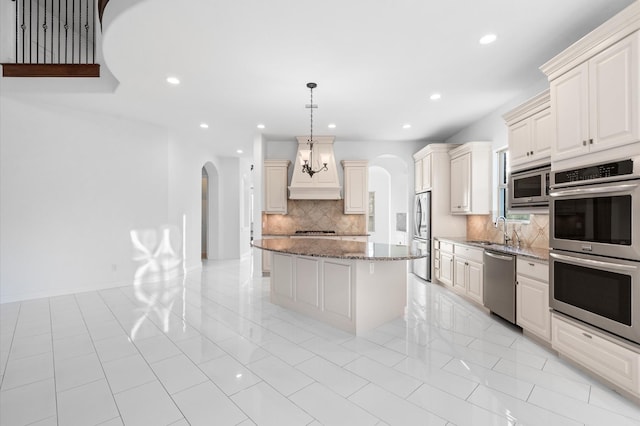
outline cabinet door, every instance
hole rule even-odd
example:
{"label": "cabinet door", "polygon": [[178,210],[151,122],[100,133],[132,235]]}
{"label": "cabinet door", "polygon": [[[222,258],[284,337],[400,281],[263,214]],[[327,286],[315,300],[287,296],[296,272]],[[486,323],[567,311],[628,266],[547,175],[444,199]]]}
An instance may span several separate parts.
{"label": "cabinet door", "polygon": [[537,160],[549,157],[551,149],[551,143],[553,135],[553,131],[551,115],[551,110],[549,108],[535,114],[530,118],[531,130],[531,153],[530,160]]}
{"label": "cabinet door", "polygon": [[450,194],[451,198],[451,213],[463,213],[470,210],[470,195],[471,185],[470,180],[471,158],[471,153],[467,153],[458,157],[451,159],[451,166],[450,170],[451,176],[451,190]]}
{"label": "cabinet door", "polygon": [[573,324],[567,320],[554,315],[552,322],[552,347],[559,352],[621,387],[636,395],[640,395],[640,354],[630,350],[623,346],[606,339],[587,329]]}
{"label": "cabinet door", "polygon": [[448,286],[452,286],[453,284],[454,271],[453,260],[453,254],[441,252],[440,271],[440,282]]}
{"label": "cabinet door", "polygon": [[639,98],[638,75],[639,71],[638,62],[638,32],[619,42],[597,55],[589,61],[590,135],[593,140],[591,151],[597,151],[638,141],[640,137],[639,126]]}
{"label": "cabinet door", "polygon": [[422,191],[422,159],[416,161],[414,167],[414,185],[415,193],[418,193]]}
{"label": "cabinet door", "polygon": [[550,93],[552,117],[552,126],[555,130],[552,143],[551,153],[555,160],[570,158],[588,152],[589,127],[588,120],[588,64],[584,63],[556,79],[550,83]]}
{"label": "cabinet door", "polygon": [[287,183],[288,175],[286,166],[269,166],[264,169],[265,179],[265,199],[264,203],[265,209],[265,213],[276,214],[287,214]]}
{"label": "cabinet door", "polygon": [[468,296],[477,302],[481,304],[483,303],[483,264],[471,261],[467,261],[467,274],[468,278],[466,291]]}
{"label": "cabinet door", "polygon": [[350,166],[344,168],[344,192],[345,196],[344,201],[344,214],[366,214],[368,206],[368,171],[367,167],[361,166]]}
{"label": "cabinet door", "polygon": [[511,165],[516,166],[527,163],[531,154],[531,123],[529,119],[526,119],[509,126],[508,133],[509,157]]}
{"label": "cabinet door", "polygon": [[431,189],[432,184],[431,177],[431,158],[433,157],[429,154],[423,158],[421,162],[422,166],[422,174],[421,172],[422,180],[422,186],[421,188],[423,191]]}
{"label": "cabinet door", "polygon": [[516,304],[517,324],[523,328],[539,336],[548,341],[551,339],[551,333],[549,303],[549,284],[518,275],[517,282]]}
{"label": "cabinet door", "polygon": [[458,257],[454,257],[454,271],[453,288],[457,290],[462,292],[466,292],[467,282],[467,261]]}

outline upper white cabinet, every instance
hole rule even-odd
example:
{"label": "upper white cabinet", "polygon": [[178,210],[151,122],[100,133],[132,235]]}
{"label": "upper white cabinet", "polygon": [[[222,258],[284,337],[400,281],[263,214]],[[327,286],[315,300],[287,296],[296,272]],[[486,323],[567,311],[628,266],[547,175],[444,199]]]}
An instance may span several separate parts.
{"label": "upper white cabinet", "polygon": [[640,141],[640,56],[639,52],[640,26],[640,2],[634,3],[541,67],[542,71],[548,76],[550,83],[550,94],[552,135],[551,156],[554,163],[562,161],[566,164],[577,161],[585,162],[580,157],[586,154],[598,153],[597,161],[629,156],[628,148],[617,148]]}
{"label": "upper white cabinet", "polygon": [[551,115],[549,90],[546,90],[503,116],[508,126],[509,157],[512,170],[525,169],[541,166],[550,162],[551,146],[553,134]]}
{"label": "upper white cabinet", "polygon": [[450,160],[450,176],[451,180],[450,197],[450,208],[452,214],[490,214],[491,194],[490,186],[491,176],[491,142],[469,142],[449,152]]}
{"label": "upper white cabinet", "polygon": [[594,57],[551,82],[551,96],[555,134],[553,149],[554,158],[559,160],[590,152],[598,151],[638,141],[639,137],[639,121],[638,110],[640,97],[638,91],[638,32],[610,47]]}
{"label": "upper white cabinet", "polygon": [[264,160],[264,212],[268,214],[287,214],[287,188],[289,160]]}
{"label": "upper white cabinet", "polygon": [[368,161],[351,161],[343,160],[342,163],[344,170],[344,214],[366,214],[368,210]]}
{"label": "upper white cabinet", "polygon": [[429,153],[415,161],[415,166],[414,170],[415,174],[415,192],[418,193],[426,191],[432,189],[432,177],[431,173],[432,167],[432,155],[433,154]]}

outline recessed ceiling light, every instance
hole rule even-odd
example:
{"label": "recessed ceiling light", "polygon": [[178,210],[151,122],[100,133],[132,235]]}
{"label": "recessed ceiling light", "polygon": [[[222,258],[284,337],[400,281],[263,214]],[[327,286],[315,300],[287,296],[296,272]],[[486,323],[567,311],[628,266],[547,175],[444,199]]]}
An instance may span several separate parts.
{"label": "recessed ceiling light", "polygon": [[334,129],[335,127],[336,129],[336,124],[332,123],[331,122],[328,126],[328,128]]}
{"label": "recessed ceiling light", "polygon": [[263,124],[258,124],[257,127],[259,129],[264,129],[265,127],[265,125]]}
{"label": "recessed ceiling light", "polygon": [[243,150],[239,149],[236,151],[238,154],[242,154],[243,152]]}
{"label": "recessed ceiling light", "polygon": [[495,34],[485,34],[479,41],[479,43],[484,45],[492,43],[495,41],[496,41],[497,37]]}
{"label": "recessed ceiling light", "polygon": [[201,128],[205,129],[209,128],[209,125],[206,123],[201,123],[200,126]]}
{"label": "recessed ceiling light", "polygon": [[401,127],[404,129],[408,129],[411,128],[411,125],[409,124],[405,124]]}
{"label": "recessed ceiling light", "polygon": [[173,76],[169,76],[171,77],[167,77],[166,81],[171,84],[173,85],[177,85],[180,84],[180,80],[177,77]]}
{"label": "recessed ceiling light", "polygon": [[442,99],[441,98],[441,94],[439,93],[433,93],[430,97],[430,99],[435,101],[436,100]]}

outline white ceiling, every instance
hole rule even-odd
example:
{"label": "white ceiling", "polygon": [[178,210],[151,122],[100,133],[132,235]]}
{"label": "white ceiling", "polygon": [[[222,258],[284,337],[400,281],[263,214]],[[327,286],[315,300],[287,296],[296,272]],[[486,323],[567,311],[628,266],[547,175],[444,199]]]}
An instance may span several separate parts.
{"label": "white ceiling", "polygon": [[[319,85],[314,91],[314,134],[334,134],[338,140],[444,140],[545,78],[538,67],[629,4],[632,0],[236,0],[146,0],[125,11],[106,27],[103,46],[106,63],[120,83],[115,95],[96,99],[97,108],[153,122],[215,146],[221,156],[235,156],[239,147],[249,155],[255,134],[262,132],[267,139],[290,140],[309,133],[309,91],[305,84],[311,80]],[[477,42],[486,32],[498,35],[496,43],[484,46]],[[183,82],[178,86],[169,86],[164,79],[173,74]],[[435,91],[443,95],[436,103],[428,97]],[[209,123],[209,130],[199,129],[200,122]],[[255,128],[260,122],[267,126],[263,131]],[[336,129],[327,129],[328,123],[336,123]],[[411,123],[411,129],[402,129],[404,123]],[[128,0],[112,0],[110,5]]]}

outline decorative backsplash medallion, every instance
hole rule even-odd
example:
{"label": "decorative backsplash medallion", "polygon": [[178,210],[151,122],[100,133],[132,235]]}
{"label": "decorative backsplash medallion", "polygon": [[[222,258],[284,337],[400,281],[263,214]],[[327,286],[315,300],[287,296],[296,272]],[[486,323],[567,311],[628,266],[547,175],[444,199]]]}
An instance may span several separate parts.
{"label": "decorative backsplash medallion", "polygon": [[337,233],[366,234],[366,219],[365,215],[354,214],[344,215],[344,200],[287,200],[288,215],[262,214],[262,234],[293,234],[297,230],[331,230]]}
{"label": "decorative backsplash medallion", "polygon": [[[507,222],[508,230],[508,236],[513,239],[515,245],[516,237],[514,232],[514,228],[520,238],[522,247],[549,248],[549,214],[531,214],[529,223],[517,222]],[[467,240],[487,240],[498,243],[503,243],[503,233],[502,223],[496,228],[491,215],[471,215],[467,217]]]}

